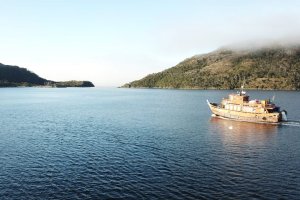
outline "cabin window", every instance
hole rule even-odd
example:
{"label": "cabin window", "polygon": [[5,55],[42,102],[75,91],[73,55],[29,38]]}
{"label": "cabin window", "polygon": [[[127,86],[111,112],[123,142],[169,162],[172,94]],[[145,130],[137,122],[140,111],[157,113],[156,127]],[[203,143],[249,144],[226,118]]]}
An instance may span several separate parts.
{"label": "cabin window", "polygon": [[273,113],[273,109],[267,109],[269,113]]}
{"label": "cabin window", "polygon": [[245,106],[241,109],[245,112],[254,112],[254,109],[251,107]]}

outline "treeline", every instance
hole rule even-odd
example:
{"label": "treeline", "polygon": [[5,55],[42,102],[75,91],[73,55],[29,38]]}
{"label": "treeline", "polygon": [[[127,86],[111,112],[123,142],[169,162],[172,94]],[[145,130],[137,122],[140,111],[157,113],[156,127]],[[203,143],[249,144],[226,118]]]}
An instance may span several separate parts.
{"label": "treeline", "polygon": [[48,87],[94,87],[93,83],[89,81],[71,81],[57,82],[45,79],[40,77],[36,74],[30,71],[25,68],[21,68],[17,66],[5,65],[0,63],[0,87],[31,87],[35,86]]}
{"label": "treeline", "polygon": [[11,86],[26,85],[26,83],[30,85],[44,85],[45,82],[47,82],[49,81],[40,77],[34,73],[30,71],[25,68],[21,68],[17,66],[15,66],[5,65],[0,63],[0,85],[4,87],[5,86]]}
{"label": "treeline", "polygon": [[168,69],[158,73],[148,75],[142,79],[124,85],[123,87],[128,87],[165,88],[218,89],[232,89],[239,88],[245,81],[245,87],[251,89],[275,89],[300,90],[300,46],[287,47],[278,46],[251,50],[242,50],[220,49],[211,53],[202,55],[195,56],[185,60],[174,67]]}
{"label": "treeline", "polygon": [[76,81],[74,80],[72,81],[58,82],[52,83],[52,86],[55,87],[94,87],[93,83],[89,81]]}

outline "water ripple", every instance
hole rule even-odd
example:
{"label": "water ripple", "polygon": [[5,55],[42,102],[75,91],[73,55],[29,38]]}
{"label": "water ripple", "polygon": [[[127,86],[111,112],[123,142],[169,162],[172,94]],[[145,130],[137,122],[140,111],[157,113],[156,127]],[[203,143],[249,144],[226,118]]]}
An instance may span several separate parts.
{"label": "water ripple", "polygon": [[[255,125],[219,120],[208,120],[209,114],[206,105],[198,102],[204,102],[208,95],[219,95],[211,91],[166,91],[152,90],[145,92],[141,90],[126,92],[122,90],[96,90],[92,93],[88,90],[45,90],[41,93],[34,89],[20,90],[6,90],[9,94],[2,93],[0,101],[6,101],[6,106],[0,108],[2,116],[0,123],[0,199],[7,199],[280,199],[297,199],[300,195],[300,173],[298,169],[300,165],[300,140],[297,127],[289,126],[278,127]],[[20,99],[27,99],[22,104]],[[90,97],[83,101],[85,95]]]}

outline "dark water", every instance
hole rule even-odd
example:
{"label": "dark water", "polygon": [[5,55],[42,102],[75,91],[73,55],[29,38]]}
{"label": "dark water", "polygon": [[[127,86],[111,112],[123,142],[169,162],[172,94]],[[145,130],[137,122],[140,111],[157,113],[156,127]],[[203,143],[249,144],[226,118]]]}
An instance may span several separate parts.
{"label": "dark water", "polygon": [[218,102],[231,91],[146,90],[122,89],[58,89],[16,88],[14,89],[0,89],[0,199],[210,199],[215,198],[230,199],[300,199],[300,122],[299,92],[280,92],[252,91],[248,93],[255,98],[268,98],[276,94],[276,102],[287,110],[289,118],[295,121],[289,125],[278,126],[243,123],[211,118],[205,99]]}

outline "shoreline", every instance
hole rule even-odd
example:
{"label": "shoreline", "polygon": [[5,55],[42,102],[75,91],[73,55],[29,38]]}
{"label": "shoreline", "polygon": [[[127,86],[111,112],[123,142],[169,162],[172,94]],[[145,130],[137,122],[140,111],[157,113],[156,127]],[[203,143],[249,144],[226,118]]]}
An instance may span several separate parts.
{"label": "shoreline", "polygon": [[[170,90],[221,90],[219,91],[226,90],[239,90],[240,88],[229,89],[217,88],[171,88],[153,87],[123,87],[119,87],[117,88],[124,89],[153,89]],[[253,91],[300,91],[300,90],[294,89],[269,89],[257,88],[259,89],[253,88],[244,88],[244,90]]]}
{"label": "shoreline", "polygon": [[0,89],[5,88],[95,88],[93,87],[82,87],[78,86],[70,87],[72,86],[68,87],[59,87],[45,86],[9,86],[7,87],[0,87]]}

